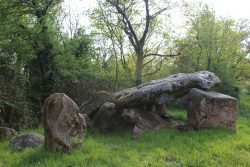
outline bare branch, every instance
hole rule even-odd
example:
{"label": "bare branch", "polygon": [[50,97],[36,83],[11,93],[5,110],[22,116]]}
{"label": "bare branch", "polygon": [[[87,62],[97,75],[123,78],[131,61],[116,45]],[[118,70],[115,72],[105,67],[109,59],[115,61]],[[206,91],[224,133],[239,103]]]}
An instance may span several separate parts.
{"label": "bare branch", "polygon": [[152,59],[147,62],[143,64],[143,68],[144,67],[153,62],[156,58],[156,57],[155,55]]}
{"label": "bare branch", "polygon": [[155,18],[156,17],[165,11],[169,9],[170,8],[166,7],[161,9],[160,10],[152,15],[151,18]]}
{"label": "bare branch", "polygon": [[136,34],[130,21],[127,15],[124,10],[121,9],[117,2],[115,2],[111,0],[107,0],[107,2],[108,2],[116,8],[117,12],[123,16],[123,22],[126,28],[127,28],[126,33],[132,34],[131,35],[131,37],[135,40],[133,41],[137,43],[139,42]]}
{"label": "bare branch", "polygon": [[140,39],[140,43],[144,43],[142,44],[144,45],[146,37],[147,37],[150,25],[151,15],[150,17],[149,9],[149,5],[148,0],[144,0],[145,4],[146,12],[146,23],[142,38]]}
{"label": "bare branch", "polygon": [[152,56],[167,57],[174,57],[180,55],[180,53],[174,54],[164,54],[150,53],[152,54],[148,54],[143,57],[147,57]]}
{"label": "bare branch", "polygon": [[143,77],[151,76],[152,75],[156,73],[161,70],[161,69],[163,62],[165,59],[162,59],[159,65],[158,64],[158,68],[154,71],[150,73],[143,75]]}

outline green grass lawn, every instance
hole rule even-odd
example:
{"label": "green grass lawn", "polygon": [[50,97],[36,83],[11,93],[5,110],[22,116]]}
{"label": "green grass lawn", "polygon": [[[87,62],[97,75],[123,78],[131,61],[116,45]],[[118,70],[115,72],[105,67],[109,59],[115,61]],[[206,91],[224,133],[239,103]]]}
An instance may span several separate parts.
{"label": "green grass lawn", "polygon": [[[23,152],[12,152],[8,146],[8,142],[0,142],[0,167],[5,166],[9,167],[13,166],[22,167],[36,167],[40,166],[49,167],[93,167],[97,166],[118,167],[164,167],[166,166],[201,167],[205,166],[210,167],[218,167],[222,166],[229,167],[250,167],[250,119],[240,116],[237,121],[237,132],[234,133],[224,129],[209,129],[197,131],[180,132],[174,129],[165,129],[155,132],[148,132],[141,138],[134,141],[131,137],[131,131],[127,130],[117,131],[104,135],[94,130],[89,130],[82,147],[74,151],[70,154],[50,153],[46,153],[42,146],[34,149],[27,149]],[[174,113],[176,117],[184,120],[186,115],[184,111],[171,109],[170,113]],[[241,99],[242,104],[246,105],[242,107],[246,110],[250,109],[250,105],[247,101],[250,96],[245,95]],[[43,132],[42,127],[34,131],[39,133]]]}

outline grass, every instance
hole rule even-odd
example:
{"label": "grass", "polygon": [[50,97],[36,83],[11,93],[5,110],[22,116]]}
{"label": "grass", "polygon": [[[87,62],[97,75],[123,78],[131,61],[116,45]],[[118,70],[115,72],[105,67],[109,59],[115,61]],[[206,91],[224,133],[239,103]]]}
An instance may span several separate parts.
{"label": "grass", "polygon": [[[142,138],[135,140],[131,138],[131,131],[127,130],[121,131],[117,131],[104,135],[94,130],[89,130],[83,145],[78,149],[69,154],[53,153],[49,153],[45,152],[42,146],[34,149],[27,149],[22,152],[12,152],[8,146],[8,142],[4,141],[0,142],[0,167],[4,166],[11,167],[77,167],[161,167],[176,166],[189,167],[239,167],[250,167],[250,119],[240,116],[237,121],[237,132],[234,133],[225,129],[207,129],[200,131],[196,131],[180,132],[174,129],[164,129],[159,131],[146,133]],[[246,111],[250,109],[250,105],[247,101],[250,96],[243,95],[241,99],[241,104]],[[180,118],[184,120],[186,113],[180,110],[171,109],[170,113],[174,113],[176,117]],[[42,133],[42,128],[38,128],[35,132]]]}
{"label": "grass", "polygon": [[168,114],[172,115],[175,119],[183,121],[186,121],[187,119],[187,111],[181,110],[182,109],[171,108],[167,108],[166,111]]}
{"label": "grass", "polygon": [[246,92],[245,94],[242,93],[240,97],[240,111],[241,115],[245,116],[243,117],[248,117],[250,120],[250,94]]}

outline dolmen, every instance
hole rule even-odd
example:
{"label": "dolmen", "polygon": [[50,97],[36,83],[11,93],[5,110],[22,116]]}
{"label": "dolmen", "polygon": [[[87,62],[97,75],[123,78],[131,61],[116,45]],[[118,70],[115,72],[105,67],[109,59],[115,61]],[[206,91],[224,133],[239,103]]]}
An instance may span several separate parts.
{"label": "dolmen", "polygon": [[[214,73],[207,71],[201,71],[193,73],[182,73],[169,76],[159,80],[153,80],[135,87],[123,90],[113,93],[103,91],[95,92],[90,99],[82,103],[80,110],[73,100],[63,93],[56,93],[47,98],[43,106],[45,135],[44,144],[45,150],[50,151],[54,151],[69,152],[81,145],[86,134],[87,126],[93,127],[99,129],[102,133],[107,133],[117,128],[128,127],[132,128],[134,138],[140,137],[146,131],[153,131],[168,127],[175,127],[179,129],[198,129],[218,127],[225,128],[236,131],[236,121],[238,110],[238,100],[232,97],[211,91],[211,89],[219,85],[221,81]],[[188,101],[187,106],[187,121],[183,122],[175,119],[166,112],[165,104],[169,102],[185,96]]]}
{"label": "dolmen", "polygon": [[221,127],[235,130],[236,126],[236,118],[238,110],[236,98],[209,91],[213,88],[219,85],[221,81],[214,73],[207,71],[200,71],[193,73],[182,73],[169,76],[159,80],[153,80],[135,87],[112,93],[102,91],[94,93],[90,99],[82,104],[80,108],[80,113],[90,120],[90,125],[104,133],[106,133],[117,127],[124,126],[131,126],[133,129],[133,136],[137,137],[142,135],[144,131],[151,130],[156,130],[164,128],[174,124],[177,128],[181,123],[173,119],[170,115],[166,113],[165,107],[165,103],[169,102],[184,96],[188,96],[188,119],[185,126],[198,129],[212,127]]}

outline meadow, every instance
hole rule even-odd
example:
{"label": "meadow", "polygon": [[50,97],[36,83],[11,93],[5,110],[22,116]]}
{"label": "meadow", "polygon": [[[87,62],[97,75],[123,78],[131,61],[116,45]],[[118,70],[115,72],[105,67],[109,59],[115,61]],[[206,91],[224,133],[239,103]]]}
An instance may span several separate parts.
{"label": "meadow", "polygon": [[[195,167],[242,167],[250,167],[250,121],[249,117],[250,109],[250,95],[245,94],[241,96],[240,105],[241,116],[238,117],[237,124],[237,132],[235,133],[225,129],[206,129],[198,131],[191,131],[181,132],[175,129],[165,129],[153,132],[146,132],[143,137],[135,140],[131,138],[132,132],[129,130],[119,130],[106,134],[102,134],[93,129],[89,129],[84,142],[80,148],[68,154],[56,153],[51,153],[45,152],[42,146],[32,149],[27,149],[22,152],[13,152],[9,147],[7,141],[0,141],[0,166],[3,167],[75,167],[166,167],[170,166]],[[172,108],[169,112],[179,119],[186,120],[186,112],[182,110]],[[33,130],[27,130],[21,133],[35,132],[43,135],[43,127]]]}

